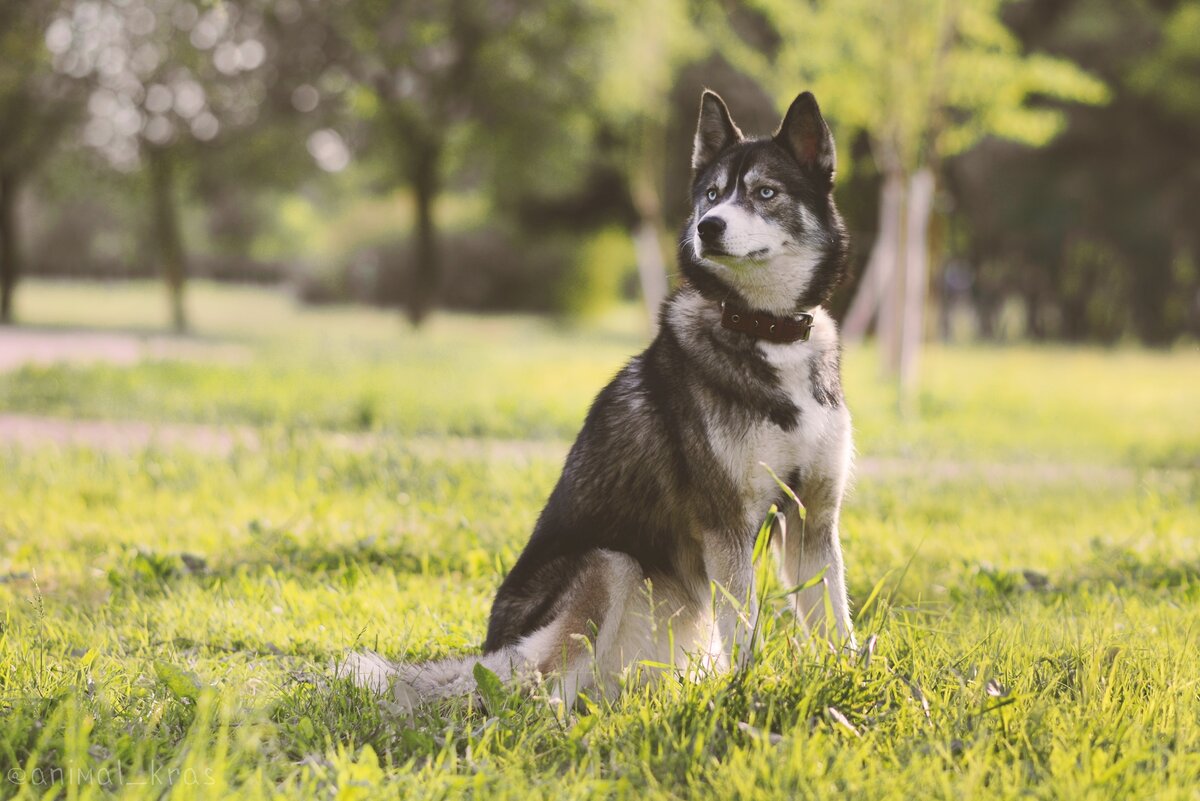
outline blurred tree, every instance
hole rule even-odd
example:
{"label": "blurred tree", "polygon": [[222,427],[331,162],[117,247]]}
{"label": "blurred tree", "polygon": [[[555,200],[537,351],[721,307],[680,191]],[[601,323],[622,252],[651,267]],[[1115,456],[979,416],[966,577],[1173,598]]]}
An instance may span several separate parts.
{"label": "blurred tree", "polygon": [[663,181],[668,172],[667,153],[672,106],[668,99],[683,65],[708,54],[709,47],[697,28],[697,19],[688,0],[602,0],[598,3],[613,20],[613,33],[606,38],[607,52],[599,79],[598,106],[605,118],[618,130],[625,145],[623,163],[637,218],[633,231],[636,260],[643,295],[652,327],[657,323],[659,307],[668,290],[668,270],[674,268],[675,234],[669,229]]}
{"label": "blurred tree", "polygon": [[68,75],[96,74],[98,83],[87,102],[89,118],[82,134],[85,143],[99,152],[118,170],[133,171],[145,167],[149,205],[150,241],[167,286],[173,327],[180,332],[188,328],[184,292],[188,270],[179,211],[188,172],[201,148],[232,129],[244,129],[256,123],[266,91],[266,45],[262,39],[263,16],[260,3],[225,1],[201,7],[185,0],[110,0],[78,4],[58,14],[45,34],[57,70]]}
{"label": "blurred tree", "polygon": [[502,206],[515,192],[568,183],[594,129],[585,112],[598,62],[594,44],[602,17],[593,5],[557,0],[533,0],[517,3],[476,0],[420,0],[403,4],[373,0],[330,0],[306,6],[306,12],[323,20],[330,35],[330,69],[351,82],[346,98],[352,115],[369,128],[368,137],[393,145],[395,175],[412,188],[415,204],[415,262],[407,293],[407,313],[414,324],[421,323],[436,301],[441,272],[434,204],[455,161],[468,162],[479,178],[485,178]]}
{"label": "blurred tree", "polygon": [[52,149],[77,113],[83,87],[77,80],[53,71],[43,39],[50,19],[60,4],[43,0],[0,4],[0,323],[12,322],[14,290],[21,271],[20,223],[18,219],[18,193]]}
{"label": "blurred tree", "polygon": [[1111,4],[1100,0],[1065,0],[1056,3],[1024,2],[1007,8],[1007,21],[1026,47],[1066,56],[1102,77],[1112,89],[1113,101],[1100,107],[1064,105],[1068,128],[1050,146],[1029,154],[994,141],[954,159],[950,167],[960,212],[971,228],[977,286],[986,300],[980,316],[985,335],[994,329],[992,318],[1000,297],[1020,296],[1024,301],[1031,336],[1104,341],[1131,334],[1150,344],[1166,344],[1188,331],[1200,336],[1200,277],[1195,262],[1200,249],[1200,230],[1194,222],[1200,200],[1200,44],[1200,2],[1192,0]]}
{"label": "blurred tree", "polygon": [[717,20],[705,29],[715,33],[735,64],[756,77],[783,102],[795,94],[797,81],[812,89],[838,127],[843,148],[857,130],[868,133],[873,158],[882,176],[879,233],[857,298],[846,319],[847,334],[861,335],[872,317],[876,317],[887,368],[898,373],[906,402],[913,398],[927,284],[927,243],[935,189],[935,177],[943,159],[991,134],[1032,144],[1045,144],[1063,127],[1063,116],[1059,110],[1029,103],[1032,97],[1046,97],[1093,103],[1105,99],[1105,86],[1064,59],[1026,52],[999,18],[1003,0],[902,0],[885,4],[867,0],[819,0],[801,5],[787,0],[748,0],[746,5],[764,17],[779,34],[775,50],[752,49]]}

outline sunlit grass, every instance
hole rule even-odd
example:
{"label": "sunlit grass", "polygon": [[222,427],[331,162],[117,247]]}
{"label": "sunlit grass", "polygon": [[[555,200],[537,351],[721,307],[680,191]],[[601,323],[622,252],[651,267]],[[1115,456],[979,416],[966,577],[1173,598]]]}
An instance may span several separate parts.
{"label": "sunlit grass", "polygon": [[[192,291],[196,331],[204,337],[249,343],[250,359],[214,364],[159,359],[136,365],[33,366],[0,376],[0,409],[56,415],[354,430],[385,430],[400,434],[572,439],[594,395],[647,340],[646,324],[639,307],[622,308],[593,328],[571,329],[534,317],[439,314],[418,333],[394,312],[344,307],[305,309],[278,292],[198,284]],[[1172,352],[1034,347],[930,346],[924,354],[918,414],[901,418],[893,384],[880,378],[874,349],[853,347],[844,356],[846,388],[863,454],[968,460],[1082,461],[1195,467],[1200,455],[1200,348],[1191,345]],[[44,323],[153,325],[163,305],[153,284],[105,288],[32,282],[22,288],[22,319]]]}
{"label": "sunlit grass", "polygon": [[[1200,776],[1200,670],[1193,659],[1200,588],[1200,481],[1153,477],[1122,487],[863,478],[847,507],[845,530],[852,596],[861,604],[878,581],[884,596],[860,622],[863,638],[877,637],[871,663],[849,664],[792,642],[793,624],[779,609],[768,628],[763,656],[748,677],[635,693],[562,724],[540,700],[513,698],[503,714],[459,703],[412,722],[389,720],[360,695],[331,680],[326,666],[346,647],[365,644],[399,656],[421,658],[472,649],[482,638],[490,593],[525,538],[558,467],[545,459],[419,456],[396,444],[357,452],[292,438],[220,458],[172,451],[106,455],[74,450],[9,453],[0,458],[1,603],[7,611],[0,641],[0,688],[8,711],[0,745],[0,768],[119,767],[127,779],[146,780],[153,762],[218,769],[211,783],[176,790],[184,797],[221,797],[234,784],[247,796],[269,795],[278,782],[302,797],[355,783],[407,797],[434,798],[451,788],[505,797],[598,793],[680,797],[813,796],[842,786],[880,797],[957,797],[989,787],[1002,798],[1039,785],[1051,796],[1092,790],[1113,797],[1175,786],[1184,795]],[[125,783],[130,798],[155,794]],[[172,669],[185,678],[181,698]]]}
{"label": "sunlit grass", "polygon": [[[443,315],[416,335],[388,311],[301,309],[270,293],[201,286],[195,316],[202,336],[247,344],[249,361],[32,368],[0,376],[0,412],[263,425],[259,439],[218,454],[173,450],[0,447],[0,798],[231,798],[878,798],[1192,798],[1200,778],[1200,495],[1197,354],[1031,348],[932,348],[926,353],[920,417],[903,421],[868,349],[846,353],[847,386],[862,458],[900,457],[899,467],[862,471],[845,506],[843,525],[851,597],[860,608],[877,585],[882,593],[857,622],[871,658],[842,660],[803,640],[779,603],[768,608],[761,652],[750,672],[597,699],[563,720],[535,694],[451,703],[399,721],[331,675],[329,662],[356,644],[413,660],[470,651],[482,641],[491,594],[521,547],[560,469],[560,454],[596,390],[642,342],[636,309],[624,310],[599,330],[568,330],[530,318]],[[32,284],[26,302],[59,310],[40,322],[101,324],[109,309],[88,315],[93,290]],[[442,438],[449,434],[546,439],[551,447],[467,447]],[[324,428],[375,432],[348,447],[321,433]],[[122,288],[130,315],[156,287]],[[154,326],[148,306],[133,323]]]}

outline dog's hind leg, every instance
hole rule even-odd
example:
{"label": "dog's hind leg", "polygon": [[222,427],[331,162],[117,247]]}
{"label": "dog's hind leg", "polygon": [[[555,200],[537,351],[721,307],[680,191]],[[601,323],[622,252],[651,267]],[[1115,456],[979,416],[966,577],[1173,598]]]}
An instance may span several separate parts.
{"label": "dog's hind leg", "polygon": [[559,613],[549,625],[523,640],[520,646],[549,679],[552,697],[570,707],[580,693],[594,688],[605,694],[614,694],[642,660],[656,660],[663,656],[657,629],[652,590],[639,563],[631,556],[616,551],[598,550],[588,554],[588,565],[574,584]]}
{"label": "dog's hind leg", "polygon": [[661,591],[649,584],[639,563],[627,554],[599,549],[582,558],[588,560],[557,605],[557,612],[549,623],[505,647],[486,654],[414,664],[393,663],[372,652],[349,653],[337,672],[381,694],[391,694],[398,709],[409,711],[420,704],[444,698],[469,695],[476,691],[475,665],[480,663],[504,682],[531,685],[543,679],[554,701],[571,708],[580,693],[598,686],[604,693],[613,692],[645,663],[681,665],[685,654],[696,645],[694,606],[680,602],[681,593],[664,581]]}
{"label": "dog's hind leg", "polygon": [[[707,617],[701,614],[696,592],[665,576],[649,580],[640,564],[628,554],[605,550],[594,551],[585,586],[590,589],[579,594],[555,620],[563,625],[557,669],[549,663],[542,663],[555,685],[555,696],[571,706],[580,693],[593,688],[611,698],[626,683],[654,682],[667,670],[689,666],[698,655],[707,667],[711,661]],[[603,596],[603,609],[597,602]]]}

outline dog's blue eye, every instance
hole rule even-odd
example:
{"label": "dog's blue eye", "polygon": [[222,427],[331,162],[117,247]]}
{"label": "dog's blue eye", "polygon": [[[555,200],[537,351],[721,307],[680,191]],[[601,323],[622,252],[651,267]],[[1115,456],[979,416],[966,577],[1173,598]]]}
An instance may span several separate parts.
{"label": "dog's blue eye", "polygon": [[776,194],[775,190],[769,187],[762,187],[759,191],[760,196],[765,199],[770,199]]}
{"label": "dog's blue eye", "polygon": [[710,188],[707,193],[707,197],[710,202],[716,200],[718,196],[718,191],[714,188]]}

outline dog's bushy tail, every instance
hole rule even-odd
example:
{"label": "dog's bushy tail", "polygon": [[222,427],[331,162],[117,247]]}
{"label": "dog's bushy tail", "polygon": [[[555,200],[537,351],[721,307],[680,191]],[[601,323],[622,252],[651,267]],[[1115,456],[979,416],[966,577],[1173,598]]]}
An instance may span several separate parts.
{"label": "dog's bushy tail", "polygon": [[374,692],[393,704],[398,711],[409,713],[421,705],[448,698],[469,696],[477,690],[474,666],[481,664],[505,683],[517,676],[520,659],[514,649],[502,649],[496,652],[418,663],[396,663],[371,650],[349,652],[335,670],[338,677],[351,679],[354,684]]}

